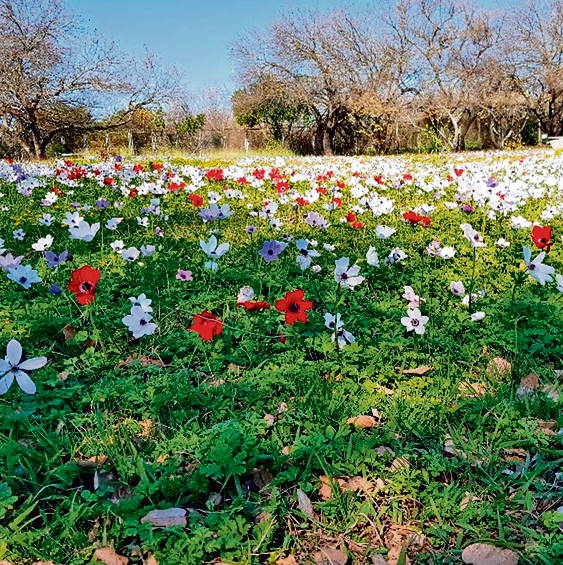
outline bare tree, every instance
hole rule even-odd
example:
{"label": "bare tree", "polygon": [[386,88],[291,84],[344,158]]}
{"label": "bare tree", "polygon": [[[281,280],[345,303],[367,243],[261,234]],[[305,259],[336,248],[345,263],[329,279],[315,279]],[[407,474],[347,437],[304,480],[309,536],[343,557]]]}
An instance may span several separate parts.
{"label": "bare tree", "polygon": [[[117,49],[116,45],[98,36],[91,36],[81,26],[79,20],[61,0],[0,0],[0,133],[15,141],[30,155],[44,156],[49,143],[57,136],[72,132],[86,132],[113,128],[124,124],[136,110],[164,101],[177,88],[178,76],[174,69],[164,69],[149,52],[142,60],[129,57]],[[102,123],[92,118],[111,114],[114,119],[107,119]]]}

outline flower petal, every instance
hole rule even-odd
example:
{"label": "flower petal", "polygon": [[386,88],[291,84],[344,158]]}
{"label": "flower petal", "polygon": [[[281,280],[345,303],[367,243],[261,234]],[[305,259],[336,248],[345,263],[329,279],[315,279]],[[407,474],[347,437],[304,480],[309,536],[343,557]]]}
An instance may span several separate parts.
{"label": "flower petal", "polygon": [[24,371],[18,371],[15,373],[15,377],[20,388],[27,394],[31,395],[35,394],[36,390],[36,386],[31,379]]}
{"label": "flower petal", "polygon": [[47,361],[47,357],[41,356],[43,357],[38,357],[26,360],[19,364],[19,369],[26,371],[39,369],[46,365]]}
{"label": "flower petal", "polygon": [[17,366],[21,360],[22,354],[22,348],[20,343],[17,340],[13,339],[7,344],[7,351],[6,360],[13,366]]}
{"label": "flower petal", "polygon": [[13,382],[14,378],[14,373],[10,372],[0,379],[0,395],[2,395],[6,393],[9,389]]}

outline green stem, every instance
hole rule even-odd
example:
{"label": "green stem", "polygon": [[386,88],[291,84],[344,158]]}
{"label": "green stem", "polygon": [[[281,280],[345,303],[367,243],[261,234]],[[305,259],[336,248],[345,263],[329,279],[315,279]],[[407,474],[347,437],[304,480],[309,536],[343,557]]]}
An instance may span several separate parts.
{"label": "green stem", "polygon": [[472,296],[474,288],[475,279],[476,261],[476,247],[473,247],[472,273],[469,291],[469,314],[473,314],[473,301]]}

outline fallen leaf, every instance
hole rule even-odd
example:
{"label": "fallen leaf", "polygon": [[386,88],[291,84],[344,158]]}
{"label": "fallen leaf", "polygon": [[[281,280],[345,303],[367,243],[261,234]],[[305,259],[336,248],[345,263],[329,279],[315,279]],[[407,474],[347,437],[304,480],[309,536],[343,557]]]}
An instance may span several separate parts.
{"label": "fallen leaf", "polygon": [[159,563],[157,559],[156,559],[154,555],[150,555],[146,561],[145,565],[159,565]]}
{"label": "fallen leaf", "polygon": [[348,491],[356,492],[361,490],[367,493],[373,492],[376,487],[375,485],[363,477],[359,476],[351,478],[345,482],[342,486],[343,490]]}
{"label": "fallen leaf", "polygon": [[275,565],[297,565],[297,561],[295,557],[293,555],[289,555],[285,558],[281,558],[277,560]]}
{"label": "fallen leaf", "polygon": [[62,330],[62,332],[64,336],[66,342],[68,342],[74,339],[78,332],[76,328],[69,324],[65,326]]}
{"label": "fallen leaf", "polygon": [[144,355],[136,354],[132,354],[125,359],[118,362],[118,367],[127,367],[138,361],[143,367],[151,366],[162,367],[166,366],[162,360],[149,357]]}
{"label": "fallen leaf", "polygon": [[516,395],[520,396],[532,393],[532,392],[538,388],[540,384],[539,382],[539,378],[537,374],[531,373],[521,379],[520,384],[517,390]]}
{"label": "fallen leaf", "polygon": [[388,564],[384,557],[380,554],[375,554],[371,556],[371,558],[373,565],[388,565]]}
{"label": "fallen leaf", "polygon": [[297,489],[296,494],[297,494],[298,506],[301,511],[309,518],[313,520],[317,518],[316,517],[313,509],[312,504],[309,498],[301,489]]}
{"label": "fallen leaf", "polygon": [[421,550],[425,543],[425,536],[404,526],[394,524],[385,532],[385,544],[389,551],[386,557],[389,565],[410,564],[410,560],[406,553],[407,548],[414,547]]}
{"label": "fallen leaf", "polygon": [[550,436],[557,435],[554,429],[557,425],[557,422],[554,420],[546,421],[540,420],[537,422],[538,426],[536,433],[542,432]]}
{"label": "fallen leaf", "polygon": [[468,546],[462,551],[462,559],[465,564],[470,565],[517,565],[520,557],[512,550],[498,547],[493,545],[481,543],[476,543]]}
{"label": "fallen leaf", "polygon": [[282,450],[281,451],[282,454],[287,456],[290,455],[291,451],[291,446],[284,446]]}
{"label": "fallen leaf", "polygon": [[500,357],[496,357],[489,362],[487,366],[486,371],[489,377],[495,378],[502,377],[509,375],[512,371],[512,367],[511,363]]}
{"label": "fallen leaf", "polygon": [[328,548],[319,548],[319,551],[314,554],[314,560],[317,565],[345,565],[348,561],[348,555],[342,551],[338,549]]}
{"label": "fallen leaf", "polygon": [[394,472],[401,470],[407,469],[411,466],[410,465],[408,458],[405,456],[401,456],[395,459],[394,459],[389,469],[389,471]]}
{"label": "fallen leaf", "polygon": [[141,518],[141,523],[149,523],[156,528],[166,528],[176,526],[181,526],[183,527],[187,525],[186,514],[186,510],[182,508],[168,508],[170,509],[159,510],[157,509],[153,510]]}
{"label": "fallen leaf", "polygon": [[353,424],[357,428],[365,429],[374,427],[378,425],[377,420],[373,416],[363,415],[352,417],[347,420],[347,424]]}
{"label": "fallen leaf", "polygon": [[376,383],[373,385],[372,386],[375,391],[384,393],[387,395],[393,395],[394,393],[394,391],[393,390],[383,386]]}
{"label": "fallen leaf", "polygon": [[405,369],[401,372],[404,374],[413,375],[423,375],[428,372],[434,369],[432,366],[422,366],[412,369]]}
{"label": "fallen leaf", "polygon": [[263,418],[269,426],[275,425],[274,424],[276,420],[275,416],[274,416],[271,414],[266,414]]}
{"label": "fallen leaf", "polygon": [[524,458],[524,461],[528,456],[529,458],[529,452],[526,450],[522,448],[506,448],[502,450],[504,452],[506,456],[515,456]]}
{"label": "fallen leaf", "polygon": [[74,463],[79,467],[85,469],[94,469],[106,463],[109,457],[105,455],[99,455],[87,458],[84,458],[80,452],[77,452],[74,459]]}
{"label": "fallen leaf", "polygon": [[319,479],[321,483],[321,486],[319,490],[319,494],[324,500],[328,500],[334,497],[333,488],[338,489],[344,487],[346,481],[343,479],[335,477],[332,478],[332,487],[331,484],[331,480],[328,476],[320,475]]}
{"label": "fallen leaf", "polygon": [[67,371],[62,371],[62,372],[58,374],[58,381],[62,382],[66,381],[69,375],[69,372]]}
{"label": "fallen leaf", "polygon": [[223,498],[221,494],[216,492],[211,492],[207,500],[207,504],[211,506],[213,508],[220,506],[223,500]]}
{"label": "fallen leaf", "polygon": [[97,549],[94,554],[95,558],[102,562],[106,565],[128,565],[128,560],[127,558],[116,553],[114,549],[109,547]]}
{"label": "fallen leaf", "polygon": [[462,451],[456,448],[455,444],[451,436],[447,433],[446,438],[444,445],[444,451],[449,454],[452,455],[467,459],[467,455]]}
{"label": "fallen leaf", "polygon": [[395,451],[390,448],[386,446],[381,446],[376,448],[375,447],[375,451],[378,456],[378,457],[382,457],[387,453],[388,453],[393,457],[395,457]]}
{"label": "fallen leaf", "polygon": [[464,510],[468,507],[471,502],[475,501],[479,501],[482,500],[478,497],[473,495],[472,496],[470,492],[466,491],[464,497],[460,503],[460,510]]}
{"label": "fallen leaf", "polygon": [[34,562],[33,565],[56,565],[51,561],[46,562],[44,561],[36,561],[38,562]]}
{"label": "fallen leaf", "polygon": [[477,396],[484,396],[486,392],[486,388],[483,384],[476,382],[473,383],[461,382],[458,388],[465,398],[469,398]]}
{"label": "fallen leaf", "polygon": [[542,387],[542,392],[555,402],[559,402],[561,395],[561,394],[557,385],[549,384]]}
{"label": "fallen leaf", "polygon": [[253,469],[253,477],[252,479],[255,486],[260,490],[269,485],[273,481],[273,476],[271,472],[263,466],[261,465]]}

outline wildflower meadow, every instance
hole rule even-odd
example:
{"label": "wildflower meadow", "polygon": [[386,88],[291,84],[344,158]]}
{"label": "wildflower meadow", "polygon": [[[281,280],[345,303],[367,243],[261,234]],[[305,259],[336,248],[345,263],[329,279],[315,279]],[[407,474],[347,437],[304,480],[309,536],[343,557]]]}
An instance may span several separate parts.
{"label": "wildflower meadow", "polygon": [[563,416],[561,399],[563,367],[563,154],[548,150],[432,156],[301,158],[245,158],[235,162],[121,158],[33,163],[0,161],[0,561],[12,563],[223,564],[371,563],[378,565],[481,563],[557,564],[563,562]]}

